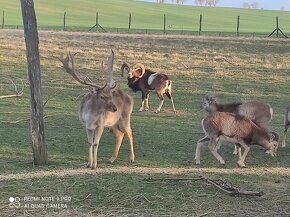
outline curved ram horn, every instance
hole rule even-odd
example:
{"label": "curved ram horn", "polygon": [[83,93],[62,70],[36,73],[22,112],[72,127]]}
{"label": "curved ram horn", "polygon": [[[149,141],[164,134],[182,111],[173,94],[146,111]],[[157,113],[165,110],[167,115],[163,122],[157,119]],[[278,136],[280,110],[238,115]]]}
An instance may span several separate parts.
{"label": "curved ram horn", "polygon": [[137,68],[141,68],[142,71],[140,77],[142,77],[144,75],[145,71],[145,66],[143,64],[139,63],[138,63],[133,66],[133,70],[136,70]]}
{"label": "curved ram horn", "polygon": [[128,74],[130,72],[130,68],[127,63],[124,62],[121,67],[121,72],[122,72],[121,76],[124,77],[124,72],[126,71]]}

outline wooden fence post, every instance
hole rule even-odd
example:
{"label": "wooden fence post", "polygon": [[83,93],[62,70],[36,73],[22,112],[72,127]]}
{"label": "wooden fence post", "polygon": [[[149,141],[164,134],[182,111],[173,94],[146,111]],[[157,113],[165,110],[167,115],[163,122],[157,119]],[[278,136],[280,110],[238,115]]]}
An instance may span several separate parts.
{"label": "wooden fence post", "polygon": [[27,64],[28,68],[28,74],[30,85],[30,106],[31,118],[30,125],[31,123],[32,144],[34,164],[39,165],[45,165],[48,163],[47,148],[44,137],[44,129],[43,108],[41,84],[40,62],[39,55],[39,41],[37,29],[36,14],[35,16],[34,4],[33,0],[21,0],[21,4],[23,20],[24,32],[26,47]]}
{"label": "wooden fence post", "polygon": [[166,32],[166,15],[164,13],[164,20],[163,18],[164,23],[163,21],[164,25],[163,28],[164,26],[163,31],[164,35]]}
{"label": "wooden fence post", "polygon": [[199,35],[201,35],[202,27],[202,14],[200,14],[199,25]]}
{"label": "wooden fence post", "polygon": [[130,32],[131,24],[131,13],[129,13],[128,27],[128,34]]}
{"label": "wooden fence post", "polygon": [[238,16],[237,19],[237,35],[239,38],[239,34],[240,22],[240,16]]}
{"label": "wooden fence post", "polygon": [[66,12],[64,12],[63,21],[63,31],[67,30],[66,29]]}

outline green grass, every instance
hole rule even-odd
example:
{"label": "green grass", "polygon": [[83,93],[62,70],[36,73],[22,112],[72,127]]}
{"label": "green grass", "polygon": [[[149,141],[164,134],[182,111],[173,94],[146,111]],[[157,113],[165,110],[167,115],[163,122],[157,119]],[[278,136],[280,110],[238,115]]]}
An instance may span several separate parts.
{"label": "green grass", "polygon": [[[55,171],[69,169],[73,171],[85,167],[88,151],[85,131],[78,120],[79,96],[87,91],[87,87],[82,87],[61,70],[57,57],[69,50],[78,52],[76,59],[76,66],[80,75],[89,77],[98,84],[103,84],[104,77],[101,71],[100,62],[106,59],[109,49],[113,48],[115,52],[114,76],[120,87],[134,97],[135,105],[132,117],[132,128],[134,136],[136,160],[133,168],[142,168],[178,171],[185,169],[204,169],[204,171],[178,174],[180,175],[122,172],[81,174],[45,177],[29,177],[18,180],[13,179],[0,181],[0,211],[6,216],[40,215],[53,216],[122,216],[196,216],[206,213],[210,216],[289,216],[289,206],[290,185],[288,168],[290,164],[290,135],[287,140],[287,147],[279,150],[278,158],[272,158],[257,147],[252,147],[246,160],[248,168],[244,170],[237,170],[237,158],[232,155],[233,144],[222,145],[220,152],[226,161],[226,167],[221,167],[207,149],[202,150],[202,166],[196,166],[193,162],[196,141],[203,136],[200,121],[206,114],[200,110],[201,99],[207,94],[216,94],[225,102],[259,99],[270,103],[274,109],[274,115],[270,126],[282,136],[284,111],[289,102],[290,83],[289,70],[289,48],[287,40],[254,38],[204,37],[182,36],[142,35],[79,33],[43,31],[39,33],[43,92],[45,107],[45,135],[49,156],[49,165],[39,167],[32,164],[31,136],[29,122],[29,88],[27,79],[25,49],[22,30],[1,30],[0,41],[0,95],[12,94],[14,88],[6,78],[23,79],[25,83],[25,92],[22,98],[0,99],[0,174],[6,176],[21,173],[28,174],[32,172]],[[172,111],[169,100],[165,99],[164,111],[159,114],[152,113],[158,105],[158,98],[153,92],[150,97],[151,112],[138,113],[142,93],[134,93],[127,87],[125,78],[121,77],[119,69],[123,61],[130,63],[142,62],[148,67],[160,72],[166,72],[173,80],[174,98],[178,112],[176,116]],[[260,198],[250,198],[230,197],[219,192],[213,187],[202,182],[160,182],[148,183],[143,179],[149,177],[194,177],[200,174],[232,183],[244,189],[265,191],[265,195]],[[10,209],[8,205],[8,197],[42,196],[44,197],[69,195],[73,199],[68,205],[68,209],[55,210],[39,209]],[[100,144],[98,160],[101,170],[125,168],[131,169],[129,162],[129,149],[126,139],[121,147],[118,160],[112,165],[106,164],[113,150],[114,138],[109,132],[105,131]],[[278,174],[266,174],[262,171],[272,167]],[[213,168],[212,172],[206,172],[207,168]],[[233,172],[227,175],[225,171]]]}
{"label": "green grass", "polygon": [[[255,176],[231,176],[227,175],[219,176],[213,176],[217,179],[221,178],[249,189],[255,189],[260,190],[265,187],[266,195],[262,197],[230,197],[219,192],[214,188],[200,181],[193,182],[191,181],[145,181],[152,176],[148,175],[120,174],[105,174],[103,175],[87,175],[80,177],[63,177],[58,179],[48,178],[44,178],[40,180],[33,179],[29,181],[11,181],[7,184],[10,191],[5,190],[1,191],[0,196],[3,198],[8,198],[13,195],[22,198],[30,196],[37,197],[53,197],[54,201],[50,202],[36,201],[21,201],[21,206],[39,204],[56,203],[66,205],[67,209],[56,209],[26,208],[26,215],[63,216],[176,216],[198,216],[204,214],[211,217],[230,216],[287,216],[289,213],[289,195],[285,194],[285,191],[289,191],[284,183],[287,183],[289,177],[277,177],[273,176],[267,177]],[[13,216],[19,216],[19,210],[15,209],[4,208],[1,213]],[[67,197],[72,199],[69,201],[56,201],[56,197]],[[182,177],[191,178],[195,176],[188,174]],[[169,178],[165,175],[159,175],[158,178]],[[173,176],[177,179],[181,176]],[[21,189],[14,186],[21,186]],[[263,207],[260,204],[267,205]]]}
{"label": "green grass", "polygon": [[[75,0],[47,1],[35,1],[35,6],[39,28],[62,29],[63,25],[63,15],[66,11],[66,25],[68,30],[72,29],[87,30],[95,24],[95,20],[96,12],[99,12],[99,22],[104,28],[111,29],[110,31],[117,31],[124,32],[128,27],[128,21],[129,13],[132,13],[132,23],[131,27],[133,32],[137,29],[159,30],[163,30],[163,15],[166,14],[167,21],[166,24],[169,31],[185,31],[198,31],[199,25],[199,15],[203,14],[203,20],[202,29],[204,32],[231,33],[236,32],[236,28],[237,16],[240,16],[240,32],[243,33],[269,34],[276,28],[275,17],[279,15],[280,28],[286,33],[290,32],[290,28],[287,24],[290,19],[290,12],[282,11],[255,10],[247,9],[221,8],[185,6],[166,4],[159,4],[129,0],[85,0],[79,1]],[[20,5],[20,1],[0,0],[0,11],[5,11],[5,24],[7,27],[12,26],[22,26],[22,19]]]}

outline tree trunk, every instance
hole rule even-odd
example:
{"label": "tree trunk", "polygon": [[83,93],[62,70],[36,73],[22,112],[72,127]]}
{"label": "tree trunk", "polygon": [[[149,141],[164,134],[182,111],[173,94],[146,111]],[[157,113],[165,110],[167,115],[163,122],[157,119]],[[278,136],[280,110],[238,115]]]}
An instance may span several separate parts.
{"label": "tree trunk", "polygon": [[28,75],[30,84],[31,122],[32,145],[34,162],[37,165],[43,165],[47,164],[48,160],[47,153],[47,148],[44,137],[44,130],[43,107],[41,89],[41,80],[40,65],[38,44],[39,44],[36,19],[33,0],[21,0],[22,13],[23,19],[24,31],[26,46],[26,50],[28,71]]}

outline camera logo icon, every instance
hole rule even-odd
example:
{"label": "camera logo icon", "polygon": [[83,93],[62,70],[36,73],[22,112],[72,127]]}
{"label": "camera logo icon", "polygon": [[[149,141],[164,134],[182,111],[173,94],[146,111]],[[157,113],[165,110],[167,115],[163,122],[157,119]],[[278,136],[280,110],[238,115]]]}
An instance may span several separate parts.
{"label": "camera logo icon", "polygon": [[20,208],[20,198],[18,197],[10,197],[9,200],[9,207],[12,208]]}

